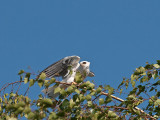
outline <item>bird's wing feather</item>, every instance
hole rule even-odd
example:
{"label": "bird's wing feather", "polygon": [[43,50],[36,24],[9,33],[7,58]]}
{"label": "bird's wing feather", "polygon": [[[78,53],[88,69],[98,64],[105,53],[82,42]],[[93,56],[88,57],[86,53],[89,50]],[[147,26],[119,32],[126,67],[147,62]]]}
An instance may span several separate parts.
{"label": "bird's wing feather", "polygon": [[64,59],[62,59],[53,64],[49,66],[40,73],[39,76],[41,73],[45,73],[48,78],[54,77],[55,76],[56,77],[65,75],[67,72],[68,66],[67,62],[66,64],[62,63],[64,62]]}
{"label": "bird's wing feather", "polygon": [[49,78],[54,77],[65,76],[68,72],[68,67],[72,64],[72,60],[73,60],[78,58],[77,63],[79,62],[79,57],[77,56],[70,56],[66,57],[49,66],[45,69],[38,75],[38,78],[41,74],[41,73],[45,73],[47,75],[45,76]]}

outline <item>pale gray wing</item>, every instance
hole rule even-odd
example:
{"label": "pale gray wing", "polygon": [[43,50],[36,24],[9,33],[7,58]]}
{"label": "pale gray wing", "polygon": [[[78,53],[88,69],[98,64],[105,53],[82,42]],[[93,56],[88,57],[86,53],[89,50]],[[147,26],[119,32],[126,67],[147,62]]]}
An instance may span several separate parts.
{"label": "pale gray wing", "polygon": [[45,73],[48,78],[55,77],[63,76],[67,74],[68,72],[68,67],[71,66],[72,66],[77,63],[77,65],[80,59],[80,57],[78,56],[69,56],[67,57],[66,57],[49,66],[41,72],[38,76],[39,77],[41,73]]}

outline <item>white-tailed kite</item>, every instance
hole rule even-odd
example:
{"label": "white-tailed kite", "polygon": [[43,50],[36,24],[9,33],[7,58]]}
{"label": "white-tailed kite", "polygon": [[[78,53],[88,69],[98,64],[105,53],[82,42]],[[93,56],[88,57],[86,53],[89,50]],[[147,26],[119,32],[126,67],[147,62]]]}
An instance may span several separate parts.
{"label": "white-tailed kite", "polygon": [[[68,56],[70,57],[66,57],[55,63],[48,67],[44,70],[42,72],[46,74],[47,77],[53,77],[62,76],[62,82],[70,83],[74,82],[74,77],[75,79],[76,72],[80,72],[84,78],[88,76],[93,77],[94,75],[94,73],[90,72],[89,65],[90,67],[90,62],[86,61],[84,61],[80,62],[80,65],[79,63],[80,57],[78,56]],[[47,97],[53,98],[55,99],[58,95],[59,97],[59,93],[54,94],[54,90],[56,87],[57,86],[52,86],[46,89],[44,89],[41,91],[49,96]],[[64,84],[60,84],[59,87],[62,88],[66,89],[68,86]]]}

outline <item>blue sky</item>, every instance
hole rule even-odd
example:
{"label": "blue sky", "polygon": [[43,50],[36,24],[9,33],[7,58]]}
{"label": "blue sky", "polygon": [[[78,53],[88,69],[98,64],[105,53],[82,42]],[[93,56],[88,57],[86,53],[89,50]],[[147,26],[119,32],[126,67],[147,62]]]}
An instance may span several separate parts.
{"label": "blue sky", "polygon": [[[19,70],[23,69],[29,71],[27,68],[29,66],[36,72],[43,69],[49,65],[66,56],[77,55],[81,57],[81,60],[87,60],[91,62],[91,70],[97,75],[93,78],[86,78],[89,80],[94,80],[97,85],[104,84],[110,85],[115,88],[119,85],[123,77],[129,77],[135,68],[145,64],[145,62],[153,63],[160,58],[159,54],[160,40],[160,1],[156,0],[153,1],[149,0],[136,1],[126,0],[121,1],[117,0],[112,1],[106,0],[97,1],[93,0],[88,1],[84,0],[79,1],[77,0],[66,1],[62,0],[51,0],[45,1],[41,0],[29,1],[20,0],[14,1],[0,1],[0,76],[1,86],[6,83],[13,82],[19,80],[17,74]],[[38,89],[33,89],[33,90],[40,93]]]}

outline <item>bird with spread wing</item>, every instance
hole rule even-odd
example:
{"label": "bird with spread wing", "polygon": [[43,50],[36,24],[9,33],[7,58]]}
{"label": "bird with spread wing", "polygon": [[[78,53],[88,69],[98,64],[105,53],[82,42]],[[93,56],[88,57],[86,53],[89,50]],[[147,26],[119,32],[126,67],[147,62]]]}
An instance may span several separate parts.
{"label": "bird with spread wing", "polygon": [[[92,72],[90,72],[90,62],[86,61],[83,61],[79,63],[80,59],[80,57],[78,56],[70,56],[66,57],[56,62],[45,69],[39,74],[44,73],[47,75],[45,76],[49,78],[56,77],[62,77],[62,82],[70,83],[74,83],[74,78],[75,80],[76,73],[80,73],[83,77],[84,80],[87,76],[93,77],[94,75],[94,73]],[[56,86],[52,86],[48,88],[42,90],[42,92],[48,95],[48,97],[55,99],[58,95],[59,97],[59,93],[54,93],[54,88],[55,90]],[[62,84],[61,83],[58,87],[66,89],[68,86],[69,85]]]}

